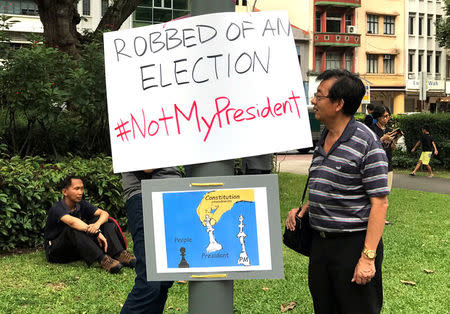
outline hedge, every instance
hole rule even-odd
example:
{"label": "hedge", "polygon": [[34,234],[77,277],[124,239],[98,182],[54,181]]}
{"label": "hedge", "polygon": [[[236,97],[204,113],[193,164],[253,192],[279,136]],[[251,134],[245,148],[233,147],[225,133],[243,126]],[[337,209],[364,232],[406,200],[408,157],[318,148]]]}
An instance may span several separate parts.
{"label": "hedge", "polygon": [[[419,113],[410,115],[393,115],[392,118],[391,128],[400,128],[404,133],[406,152],[398,149],[393,152],[393,166],[400,168],[412,168],[417,164],[421,151],[420,145],[415,152],[411,154],[411,150],[420,138],[422,126],[427,125],[431,128],[430,132],[438,149],[438,155],[432,158],[430,164],[432,168],[450,169],[450,140],[448,135],[450,128],[450,113]],[[357,114],[354,118],[362,122],[366,116],[362,114]]]}
{"label": "hedge", "polygon": [[69,156],[59,162],[53,163],[47,163],[43,158],[38,156],[22,158],[16,156],[9,159],[0,157],[0,251],[7,251],[19,247],[35,247],[43,244],[43,231],[45,226],[47,210],[62,197],[59,184],[63,178],[70,174],[78,175],[84,179],[85,191],[85,196],[87,200],[105,210],[118,220],[121,225],[125,227],[126,223],[126,217],[120,175],[113,174],[111,158],[103,156],[87,159]]}

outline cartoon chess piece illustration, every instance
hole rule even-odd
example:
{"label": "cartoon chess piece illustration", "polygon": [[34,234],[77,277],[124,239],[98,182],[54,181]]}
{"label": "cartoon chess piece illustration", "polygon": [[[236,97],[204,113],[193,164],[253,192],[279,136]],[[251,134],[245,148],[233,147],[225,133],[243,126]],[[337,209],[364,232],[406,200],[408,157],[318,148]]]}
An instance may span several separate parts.
{"label": "cartoon chess piece illustration", "polygon": [[178,266],[178,268],[189,268],[189,265],[186,260],[185,257],[186,250],[185,247],[181,247],[180,250],[181,260]]}
{"label": "cartoon chess piece illustration", "polygon": [[[224,191],[223,190],[213,191],[206,193],[198,206],[196,211],[199,219],[202,224],[206,227],[205,222],[206,215],[210,216],[209,217],[211,226],[215,226],[220,220],[223,215],[230,211],[234,207],[236,203],[243,202],[255,202],[254,192],[251,188],[247,190],[239,190],[239,192],[235,192],[234,190]],[[227,201],[217,201],[222,198]]]}
{"label": "cartoon chess piece illustration", "polygon": [[243,223],[244,218],[241,214],[239,217],[239,223],[240,221],[239,228],[239,232],[237,235],[237,239],[238,237],[242,248],[238,261],[238,264],[246,266],[250,266],[250,261],[246,251],[245,243],[245,239],[246,235],[243,229],[245,225]]}
{"label": "cartoon chess piece illustration", "polygon": [[215,239],[213,231],[214,231],[214,228],[212,227],[211,220],[209,216],[210,215],[206,215],[204,222],[205,222],[205,226],[207,227],[206,231],[208,232],[209,236],[209,244],[206,249],[207,252],[209,253],[221,250],[222,249],[222,245],[218,243]]}

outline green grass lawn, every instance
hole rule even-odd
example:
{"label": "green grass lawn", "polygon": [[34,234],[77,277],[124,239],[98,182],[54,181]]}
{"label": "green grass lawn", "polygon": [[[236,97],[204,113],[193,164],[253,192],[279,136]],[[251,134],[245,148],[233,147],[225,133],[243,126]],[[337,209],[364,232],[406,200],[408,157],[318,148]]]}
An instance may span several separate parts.
{"label": "green grass lawn", "polygon": [[[450,205],[450,195],[395,189],[391,193],[388,220],[394,224],[386,227],[384,236],[385,254],[383,267],[384,289],[384,313],[449,313],[450,305]],[[97,266],[87,268],[84,263],[78,262],[65,265],[47,264],[43,251],[26,254],[4,256],[0,258],[0,313],[118,313],[134,281],[134,271],[125,267],[120,274],[112,275],[108,274]],[[285,279],[277,280],[243,280],[234,282],[234,303],[235,313],[280,313],[280,304],[286,304],[292,301],[297,302],[297,307],[290,313],[313,313],[312,303],[307,286],[307,259],[283,247]],[[283,222],[289,209],[298,205],[306,176],[281,173],[279,177],[281,208],[281,222]],[[169,292],[169,296],[166,306],[165,313],[188,313],[188,285],[175,283]],[[401,280],[416,282],[415,286],[402,284]],[[434,271],[426,274],[425,269]]]}

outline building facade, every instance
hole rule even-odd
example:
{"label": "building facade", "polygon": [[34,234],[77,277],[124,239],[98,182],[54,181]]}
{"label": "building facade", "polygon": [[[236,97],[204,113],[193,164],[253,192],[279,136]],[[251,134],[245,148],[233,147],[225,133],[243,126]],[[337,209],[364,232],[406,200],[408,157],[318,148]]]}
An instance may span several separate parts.
{"label": "building facade", "polygon": [[165,22],[182,17],[190,14],[190,0],[143,0],[137,8],[133,14],[131,19],[132,21],[131,27],[135,27],[156,24]]}
{"label": "building facade", "polygon": [[248,11],[269,10],[286,10],[289,16],[299,57],[304,85],[308,104],[316,90],[318,83],[316,79],[319,73],[326,69],[342,68],[355,72],[355,64],[356,48],[360,46],[360,36],[355,25],[355,9],[361,6],[361,0],[300,0],[296,1],[288,0],[280,0],[276,1],[270,0],[246,1],[238,0],[236,3],[245,2]]}
{"label": "building facade", "polygon": [[[405,33],[405,22],[404,15],[405,7],[404,0],[379,0],[377,1],[362,1],[362,5],[358,10],[357,25],[361,33],[361,45],[357,53],[357,71],[364,80],[365,84],[370,87],[370,103],[376,105],[384,105],[391,109],[391,113],[399,113],[404,112],[405,96],[405,74],[404,69],[405,55],[404,51]],[[364,104],[360,110],[365,111]]]}
{"label": "building facade", "polygon": [[[286,10],[289,14],[308,102],[317,88],[316,76],[326,69],[340,68],[359,73],[370,90],[370,102],[376,105],[381,104],[388,106],[393,113],[416,111],[444,111],[448,108],[450,88],[450,56],[445,49],[438,46],[435,35],[436,29],[435,23],[445,17],[445,0],[380,0],[376,1],[362,0],[234,0],[237,12],[246,12],[272,10]],[[143,0],[132,15],[123,24],[121,29],[160,23],[190,15],[190,0]],[[13,47],[19,47],[27,43],[26,33],[42,33],[43,29],[34,0],[0,0],[0,14],[11,15],[17,23],[13,24],[10,30]],[[77,7],[82,19],[78,27],[79,32],[95,29],[112,0],[79,0]],[[365,111],[365,105],[361,105],[360,111]],[[422,98],[421,89],[425,92]]]}
{"label": "building facade", "polygon": [[[406,0],[406,9],[405,14],[407,21],[407,34],[405,44],[405,50],[407,54],[405,65],[406,94],[405,107],[405,111],[429,111],[434,112],[442,108],[446,97],[446,52],[444,48],[440,48],[435,38],[436,28],[436,22],[442,19],[445,14],[445,1],[441,0]],[[423,93],[423,98],[420,91],[422,89]]]}
{"label": "building facade", "polygon": [[0,14],[8,15],[12,17],[11,21],[16,21],[16,23],[12,24],[9,30],[11,41],[13,48],[18,48],[23,45],[28,43],[26,38],[29,33],[43,33],[43,27],[40,21],[37,4],[32,0],[0,0]]}
{"label": "building facade", "polygon": [[360,35],[355,24],[355,8],[361,7],[361,0],[331,1],[314,0],[313,17],[314,17],[313,30],[314,34],[313,63],[312,71],[317,72],[321,72],[326,69],[343,68],[355,73],[355,48],[360,46]]}
{"label": "building facade", "polygon": [[299,0],[295,1],[291,0],[247,0],[236,0],[236,12],[253,12],[275,10],[286,10],[288,13],[292,31],[295,42],[300,67],[301,67],[302,78],[308,103],[311,98],[308,92],[310,85],[309,75],[311,54],[312,32],[310,32],[311,26],[312,15],[310,14],[312,7],[309,0]]}
{"label": "building facade", "polygon": [[313,33],[312,50],[312,56],[310,65],[309,76],[310,85],[308,95],[312,97],[318,85],[316,78],[319,73],[327,69],[346,69],[352,72],[357,72],[356,61],[357,48],[361,46],[361,37],[356,22],[356,11],[361,5],[361,0],[313,0],[311,28]]}

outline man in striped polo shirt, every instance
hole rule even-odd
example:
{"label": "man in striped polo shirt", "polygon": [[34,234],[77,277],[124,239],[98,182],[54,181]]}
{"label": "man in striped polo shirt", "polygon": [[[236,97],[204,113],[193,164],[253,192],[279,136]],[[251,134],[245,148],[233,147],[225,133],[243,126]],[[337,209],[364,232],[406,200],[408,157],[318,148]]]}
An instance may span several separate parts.
{"label": "man in striped polo shirt", "polygon": [[[311,225],[314,233],[308,271],[309,288],[313,299],[315,313],[377,313],[381,311],[383,295],[381,269],[383,254],[382,236],[388,204],[387,196],[389,192],[387,181],[388,162],[381,144],[373,132],[365,124],[355,121],[353,116],[360,104],[365,91],[364,85],[358,77],[348,71],[335,69],[323,72],[317,79],[322,80],[312,100],[315,117],[323,123],[326,127],[314,152],[312,163],[309,172],[309,200],[299,213],[300,218],[308,211]],[[293,231],[295,225],[295,214],[298,209],[291,209],[285,225]]]}

